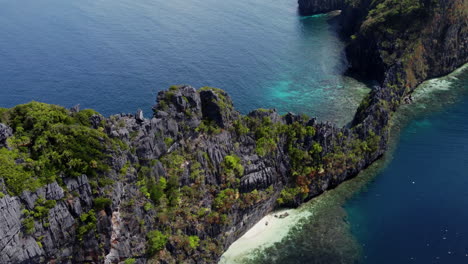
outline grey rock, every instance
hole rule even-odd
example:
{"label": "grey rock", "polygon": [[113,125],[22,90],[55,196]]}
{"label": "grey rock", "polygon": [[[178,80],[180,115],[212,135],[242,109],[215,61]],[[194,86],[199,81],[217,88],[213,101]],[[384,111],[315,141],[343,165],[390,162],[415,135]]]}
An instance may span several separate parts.
{"label": "grey rock", "polygon": [[63,198],[64,197],[64,193],[63,189],[59,186],[57,182],[53,182],[53,183],[47,185],[45,189],[46,194],[45,197],[48,200],[58,200]]}
{"label": "grey rock", "polygon": [[219,90],[207,89],[200,91],[200,95],[203,118],[207,120],[212,121],[220,127],[225,128],[229,126],[231,122],[240,115],[233,109],[233,104],[231,99],[226,92]]}
{"label": "grey rock", "polygon": [[7,142],[6,144],[7,139],[13,135],[13,130],[8,126],[4,124],[0,123],[0,147],[7,147]]}
{"label": "grey rock", "polygon": [[138,122],[142,122],[144,121],[144,117],[143,112],[141,109],[138,109],[136,113],[135,118]]}
{"label": "grey rock", "polygon": [[67,187],[70,192],[75,192],[77,193],[80,200],[81,204],[87,206],[91,206],[92,204],[92,193],[90,184],[86,175],[82,175],[76,178],[68,178],[64,180],[65,183]]}
{"label": "grey rock", "polygon": [[74,113],[78,113],[80,110],[80,105],[78,104],[76,105],[71,108],[70,109],[71,112]]}
{"label": "grey rock", "polygon": [[101,124],[104,119],[105,118],[101,115],[99,115],[95,114],[90,117],[90,120],[89,120],[93,128],[97,129]]}
{"label": "grey rock", "polygon": [[301,15],[310,15],[322,13],[326,13],[331,11],[338,10],[342,9],[345,5],[345,0],[300,0],[298,1],[299,7],[299,11]]}
{"label": "grey rock", "polygon": [[39,246],[34,238],[30,236],[24,236],[21,229],[22,224],[21,223],[22,219],[21,212],[21,203],[19,198],[7,195],[0,200],[0,234],[2,234],[0,237],[0,263],[16,263],[25,262],[34,263],[39,262],[39,258],[44,252]]}

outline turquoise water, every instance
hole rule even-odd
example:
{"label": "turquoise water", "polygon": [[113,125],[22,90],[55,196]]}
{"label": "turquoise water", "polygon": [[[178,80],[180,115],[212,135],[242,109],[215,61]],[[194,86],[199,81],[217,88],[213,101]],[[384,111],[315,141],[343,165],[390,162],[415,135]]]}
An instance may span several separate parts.
{"label": "turquoise water", "polygon": [[0,30],[2,34],[0,41],[0,107],[8,107],[34,100],[63,105],[69,107],[79,103],[83,107],[94,108],[106,115],[123,112],[134,112],[139,107],[149,112],[158,92],[174,84],[189,84],[195,87],[212,86],[227,90],[234,100],[236,107],[244,113],[256,108],[276,108],[283,113],[289,111],[308,114],[343,124],[350,119],[360,99],[367,91],[362,84],[342,75],[348,65],[343,52],[343,44],[335,33],[333,23],[329,23],[331,15],[302,18],[297,16],[297,0],[246,0],[230,1],[208,0],[98,0],[63,1],[59,0],[0,0]]}
{"label": "turquoise water", "polygon": [[[366,189],[346,204],[346,209],[349,214],[348,220],[351,225],[351,230],[363,249],[363,263],[448,263],[468,263],[468,105],[468,70],[456,78],[447,78],[432,85],[447,86],[453,91],[440,90],[425,98],[421,95],[421,102],[412,109],[407,109],[405,115],[401,119],[415,118],[403,129],[391,162],[386,169],[371,182]],[[444,101],[449,106],[443,106]]]}
{"label": "turquoise water", "polygon": [[420,86],[413,96],[415,102],[410,105],[403,105],[393,117],[391,148],[384,157],[354,178],[310,201],[297,209],[298,213],[305,212],[303,218],[291,228],[288,234],[279,242],[267,247],[260,245],[255,249],[243,252],[238,261],[233,259],[227,259],[227,263],[262,264],[296,264],[310,263],[331,264],[338,263],[349,264],[442,263],[453,264],[468,263],[468,183],[468,70],[466,66],[462,70],[445,77],[429,81]]}

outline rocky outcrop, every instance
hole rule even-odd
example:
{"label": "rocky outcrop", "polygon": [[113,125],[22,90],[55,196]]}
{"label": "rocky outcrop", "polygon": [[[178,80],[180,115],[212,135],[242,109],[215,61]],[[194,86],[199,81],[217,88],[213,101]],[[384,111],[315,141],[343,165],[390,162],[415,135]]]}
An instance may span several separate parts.
{"label": "rocky outcrop", "polygon": [[[147,120],[140,115],[116,115],[104,120],[98,115],[90,115],[90,125],[106,122],[104,129],[109,136],[121,141],[125,147],[109,151],[109,171],[96,178],[63,176],[60,180],[33,191],[25,191],[18,197],[4,196],[0,214],[5,217],[0,224],[0,232],[7,234],[1,241],[4,249],[3,262],[8,263],[24,261],[34,263],[53,261],[64,263],[88,262],[95,263],[116,263],[131,257],[144,264],[149,257],[147,235],[150,230],[165,230],[168,242],[153,259],[163,263],[214,263],[229,245],[265,215],[278,205],[278,199],[282,199],[284,205],[296,206],[351,177],[381,155],[383,148],[356,153],[360,158],[354,161],[339,161],[340,166],[334,166],[342,157],[334,156],[337,149],[344,154],[355,150],[351,144],[362,144],[360,137],[367,137],[347,128],[337,128],[328,123],[321,123],[292,114],[281,116],[274,110],[255,110],[247,116],[241,116],[234,108],[228,95],[219,89],[203,88],[198,91],[189,86],[179,86],[158,94],[153,118]],[[163,197],[157,196],[155,186],[164,178],[166,182]],[[293,171],[308,170],[310,175],[300,180],[292,177]],[[314,158],[308,157],[302,161],[308,168],[300,164],[297,155],[307,155],[314,152]],[[187,245],[190,236],[203,241],[194,246]],[[110,201],[103,206],[98,204],[104,197]],[[284,194],[283,189],[290,189],[291,195]]]}
{"label": "rocky outcrop", "polygon": [[[391,8],[384,1],[375,1],[361,0],[344,6],[341,19],[345,34],[352,37],[347,49],[347,55],[350,62],[351,70],[367,78],[378,80],[384,85],[397,85],[407,89],[406,93],[408,93],[424,80],[447,74],[464,64],[467,60],[468,30],[468,14],[466,10],[466,0],[415,1],[415,7],[402,5],[400,11],[375,19],[378,12],[372,12],[382,2],[384,7]],[[385,14],[386,10],[381,8],[380,12]]]}
{"label": "rocky outcrop", "polygon": [[345,1],[346,0],[299,0],[298,3],[299,7],[299,11],[301,15],[312,15],[322,13],[324,13],[336,10],[340,10],[344,7]]}
{"label": "rocky outcrop", "polygon": [[45,253],[38,245],[33,237],[22,235],[21,211],[22,203],[18,197],[12,197],[8,195],[0,199],[0,231],[2,235],[0,238],[0,263],[20,263],[24,261],[39,262],[39,256]]}
{"label": "rocky outcrop", "polygon": [[11,128],[4,124],[1,124],[0,122],[0,147],[7,147],[7,143],[6,140],[10,137],[12,136],[13,132]]}

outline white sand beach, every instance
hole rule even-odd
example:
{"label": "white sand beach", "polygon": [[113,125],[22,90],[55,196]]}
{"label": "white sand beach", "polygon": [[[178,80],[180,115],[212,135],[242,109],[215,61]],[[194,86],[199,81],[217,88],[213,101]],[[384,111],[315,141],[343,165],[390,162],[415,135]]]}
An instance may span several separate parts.
{"label": "white sand beach", "polygon": [[[303,210],[299,209],[293,209],[277,211],[269,214],[263,218],[240,238],[230,246],[228,250],[223,255],[219,263],[222,264],[238,264],[243,262],[243,260],[248,259],[250,254],[256,249],[270,246],[275,243],[281,241],[282,238],[287,235],[290,229],[296,225],[299,220],[312,214],[307,210]],[[280,218],[279,216],[286,213],[289,214],[286,218]]]}

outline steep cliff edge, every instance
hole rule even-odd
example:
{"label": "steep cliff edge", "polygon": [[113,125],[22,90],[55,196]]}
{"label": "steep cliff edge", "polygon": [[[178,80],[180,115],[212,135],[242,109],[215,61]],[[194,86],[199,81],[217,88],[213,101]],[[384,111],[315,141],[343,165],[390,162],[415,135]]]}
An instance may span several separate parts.
{"label": "steep cliff edge", "polygon": [[311,15],[333,11],[342,9],[345,5],[345,0],[300,0],[298,1],[299,7],[299,13],[302,15]]}
{"label": "steep cliff edge", "polygon": [[382,1],[346,1],[341,17],[345,34],[351,37],[347,52],[353,71],[380,80],[381,86],[375,88],[361,104],[351,127],[340,128],[305,117],[292,114],[281,116],[274,110],[259,109],[244,117],[236,111],[230,98],[223,90],[207,87],[196,90],[189,86],[176,86],[158,94],[153,116],[146,120],[140,111],[133,115],[117,115],[106,118],[91,110],[70,109],[34,102],[9,109],[0,109],[0,233],[4,234],[0,239],[0,263],[148,263],[215,263],[225,249],[264,215],[277,206],[296,206],[353,176],[384,154],[388,137],[388,126],[392,113],[417,84],[427,78],[447,73],[467,61],[466,0],[442,1]]}
{"label": "steep cliff edge", "polygon": [[[10,126],[2,125],[8,149],[3,148],[0,157],[4,162],[0,169],[4,180],[1,185],[0,214],[5,217],[0,222],[0,232],[8,234],[0,239],[2,247],[1,261],[6,263],[55,261],[69,263],[84,262],[113,263],[130,259],[143,263],[147,261],[166,263],[214,263],[230,244],[277,205],[295,206],[354,175],[382,154],[384,139],[374,134],[366,135],[348,128],[337,128],[327,123],[320,123],[306,117],[289,114],[280,117],[274,110],[259,109],[244,117],[235,110],[229,97],[223,90],[207,87],[197,90],[188,86],[174,86],[168,91],[159,93],[152,119],[144,119],[140,112],[136,115],[117,115],[106,119],[91,110],[67,110],[60,107],[35,102],[1,111],[2,121]],[[92,137],[108,146],[89,156],[81,156],[81,148],[93,148],[94,141],[83,138],[73,143],[74,134],[68,139],[69,145],[64,149],[61,140],[69,137],[70,127]],[[41,172],[54,167],[53,175]]]}

